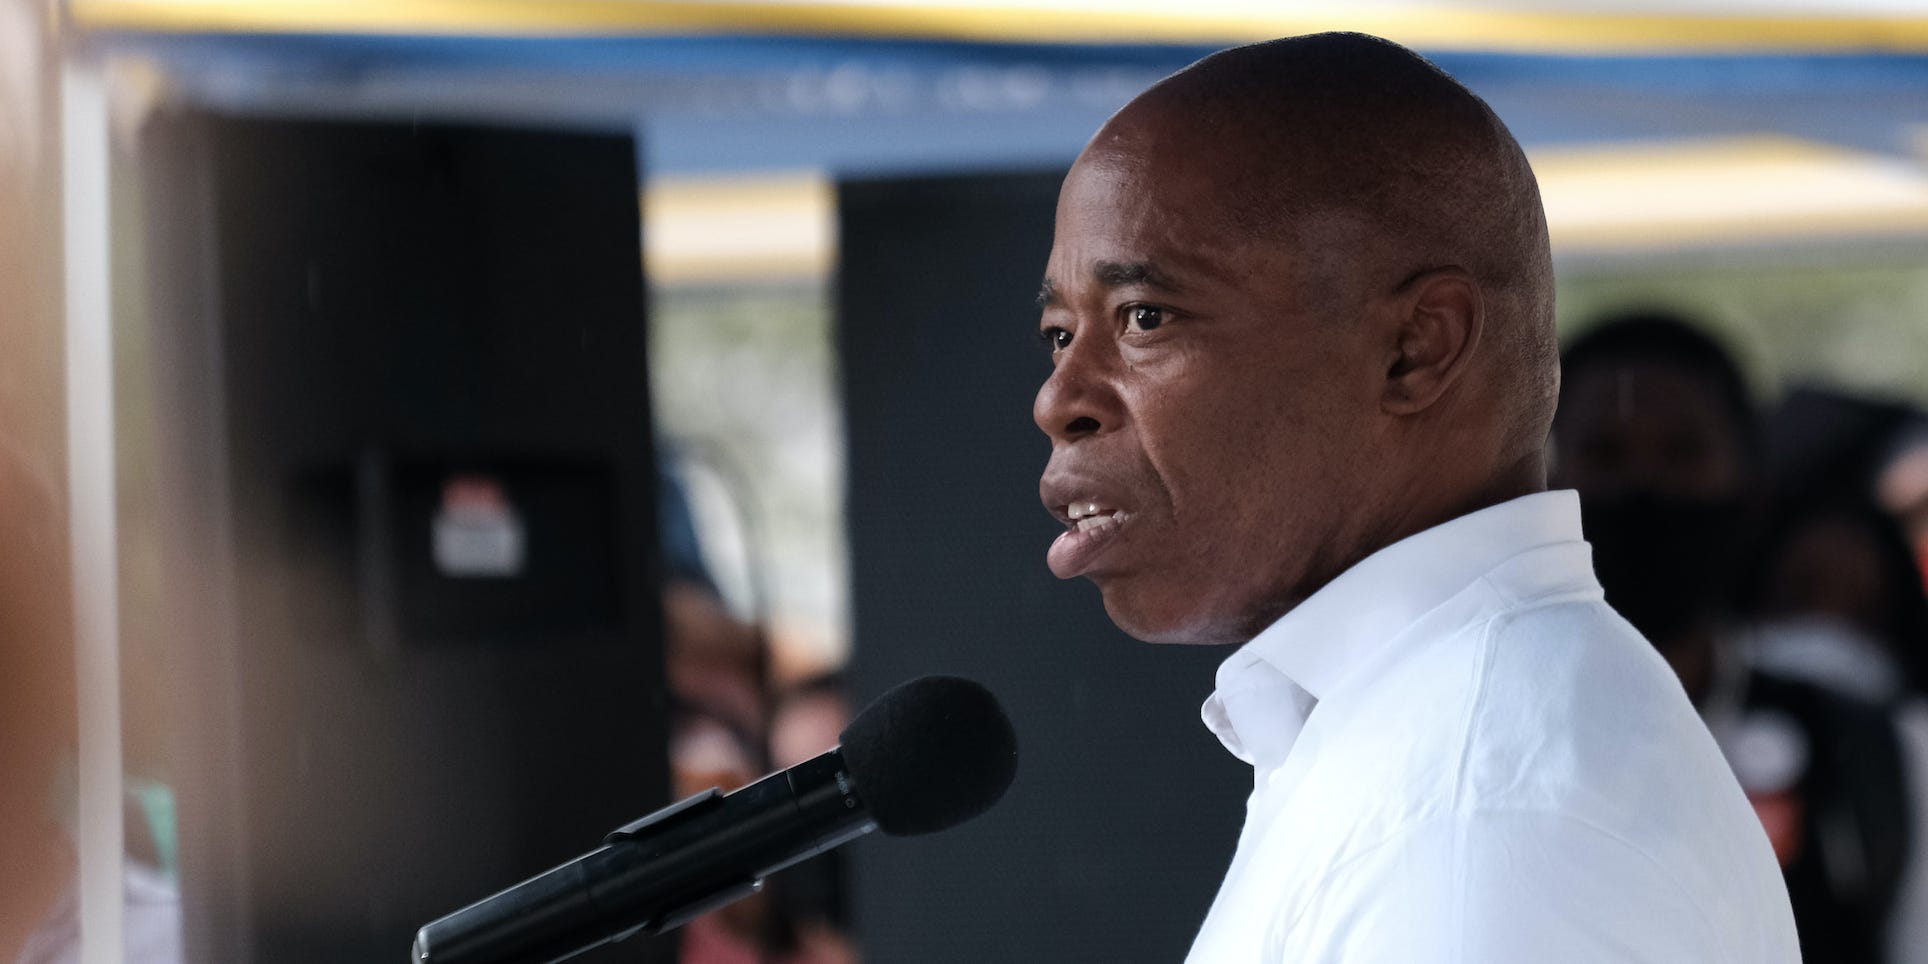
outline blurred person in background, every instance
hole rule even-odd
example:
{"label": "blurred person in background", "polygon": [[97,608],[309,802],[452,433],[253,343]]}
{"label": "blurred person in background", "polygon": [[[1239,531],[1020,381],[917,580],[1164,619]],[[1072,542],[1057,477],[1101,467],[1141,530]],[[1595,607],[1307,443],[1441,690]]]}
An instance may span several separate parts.
{"label": "blurred person in background", "polygon": [[1888,960],[1885,944],[1913,828],[1897,732],[1884,707],[1826,685],[1788,678],[1749,665],[1748,631],[1736,605],[1747,559],[1758,547],[1766,481],[1761,428],[1745,380],[1719,343],[1676,316],[1648,312],[1608,319],[1573,342],[1564,353],[1561,401],[1554,424],[1555,479],[1580,491],[1584,524],[1607,600],[1653,643],[1674,668],[1754,805],[1787,878],[1804,960],[1811,964],[1874,964]]}
{"label": "blurred person in background", "polygon": [[[60,187],[53,90],[54,46],[44,19],[55,7],[26,0],[0,0],[0,961],[22,964],[71,964],[80,956],[74,775],[78,723],[67,522],[56,468],[63,460],[62,348],[59,254]],[[167,877],[141,859],[122,862],[122,959],[130,964],[175,964],[183,959],[179,897]],[[128,840],[138,845],[148,838],[138,811],[127,820]]]}
{"label": "blurred person in background", "polygon": [[771,761],[776,768],[787,768],[813,758],[839,743],[842,732],[852,720],[853,712],[842,673],[826,672],[780,688],[773,702],[770,729]]}
{"label": "blurred person in background", "polygon": [[73,658],[61,611],[66,592],[57,562],[62,555],[53,507],[38,497],[42,488],[25,480],[17,459],[9,458],[0,463],[13,470],[0,493],[0,598],[0,867],[4,867],[5,886],[0,894],[0,960],[42,959],[47,956],[48,924],[65,913],[73,883],[75,854],[58,820],[53,797],[62,760],[74,742],[76,733]]}
{"label": "blurred person in background", "polygon": [[[811,861],[771,878],[771,887],[693,920],[680,930],[680,964],[854,964],[858,957],[843,935],[797,916],[779,896],[782,881],[799,868],[813,866]],[[716,788],[729,793],[761,777],[767,769],[754,739],[728,721],[727,716],[697,705],[679,702],[673,718],[670,758],[673,788],[678,800]]]}
{"label": "blurred person in background", "polygon": [[[820,674],[779,689],[772,703],[769,743],[772,768],[785,770],[818,756],[841,742],[841,734],[854,717],[843,675],[833,672]],[[836,849],[779,873],[769,881],[774,901],[802,935],[819,943],[847,947],[850,960],[855,960],[854,943],[850,938],[847,903],[849,850]]]}
{"label": "blurred person in background", "polygon": [[[1918,415],[1898,431],[1878,472],[1875,482],[1877,496],[1882,507],[1899,520],[1915,554],[1918,568],[1928,575],[1928,418]],[[1928,578],[1922,587],[1928,592]]]}
{"label": "blurred person in background", "polygon": [[1887,709],[1899,732],[1913,814],[1911,846],[1891,916],[1888,959],[1895,964],[1928,963],[1928,703],[1923,686],[1928,675],[1928,604],[1921,569],[1902,522],[1877,500],[1880,484],[1920,416],[1912,407],[1810,387],[1792,391],[1769,418],[1767,429],[1773,464],[1773,508],[1742,599],[1755,623],[1750,651],[1754,664],[1772,672],[1846,692]]}
{"label": "blurred person in background", "polygon": [[[73,768],[77,731],[76,697],[64,518],[48,484],[18,454],[0,447],[0,869],[0,960],[29,964],[73,964],[79,960],[80,944]],[[153,862],[152,836],[136,800],[130,798],[125,825],[128,844],[137,849],[123,860],[123,960],[133,964],[176,964],[183,960],[181,909],[177,888]]]}
{"label": "blurred person in background", "polygon": [[665,664],[669,687],[676,698],[705,705],[743,733],[761,733],[768,718],[768,670],[767,643],[758,625],[735,617],[721,594],[707,564],[683,479],[669,454],[659,461],[657,479],[658,515],[663,557],[664,583],[662,594],[665,624]]}
{"label": "blurred person in background", "polygon": [[[769,691],[768,642],[760,626],[735,617],[721,596],[703,558],[700,541],[681,479],[667,464],[659,470],[659,510],[664,556],[665,664],[672,708],[669,758],[674,799],[683,799],[716,788],[729,793],[772,771],[815,756],[836,745],[849,713],[833,683],[800,689],[775,699]],[[770,877],[766,889],[691,921],[679,931],[681,964],[854,964],[858,955],[840,927],[843,878],[832,852]],[[775,748],[802,757],[770,759]]]}
{"label": "blurred person in background", "polygon": [[1759,623],[1752,655],[1756,664],[1788,676],[1812,680],[1877,703],[1890,704],[1920,695],[1925,641],[1928,637],[1928,601],[1922,592],[1920,569],[1897,523],[1866,494],[1795,492],[1779,496],[1754,563],[1759,570],[1750,581],[1745,602]]}
{"label": "blurred person in background", "polygon": [[1770,456],[1772,504],[1745,601],[1763,626],[1755,653],[1757,662],[1791,675],[1820,680],[1889,704],[1928,685],[1928,601],[1916,552],[1909,542],[1904,518],[1877,500],[1882,478],[1894,478],[1889,467],[1898,462],[1896,440],[1907,437],[1922,417],[1910,406],[1809,386],[1792,390],[1768,418],[1766,434]]}
{"label": "blurred person in background", "polygon": [[[673,796],[679,800],[716,788],[727,794],[757,779],[761,771],[749,737],[726,720],[728,716],[679,701],[672,718],[669,754]],[[775,959],[765,956],[769,918],[766,894],[758,893],[695,919],[680,930],[680,963],[685,964],[762,964]]]}
{"label": "blurred person in background", "polygon": [[664,588],[666,674],[671,692],[677,698],[701,703],[743,733],[762,733],[768,718],[764,645],[759,628],[735,617],[714,590],[690,581],[674,581]]}

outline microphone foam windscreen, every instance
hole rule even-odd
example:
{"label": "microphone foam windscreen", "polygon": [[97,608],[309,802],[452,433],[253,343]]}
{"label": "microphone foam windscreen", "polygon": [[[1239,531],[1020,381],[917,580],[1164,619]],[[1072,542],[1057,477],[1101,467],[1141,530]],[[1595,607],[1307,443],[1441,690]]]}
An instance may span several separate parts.
{"label": "microphone foam windscreen", "polygon": [[1014,777],[1017,759],[1016,737],[1009,720],[993,695],[979,683],[955,677],[925,676],[898,685],[873,702],[841,733],[841,752],[860,795],[880,830],[892,835],[915,835],[943,830],[977,816],[1001,799]]}

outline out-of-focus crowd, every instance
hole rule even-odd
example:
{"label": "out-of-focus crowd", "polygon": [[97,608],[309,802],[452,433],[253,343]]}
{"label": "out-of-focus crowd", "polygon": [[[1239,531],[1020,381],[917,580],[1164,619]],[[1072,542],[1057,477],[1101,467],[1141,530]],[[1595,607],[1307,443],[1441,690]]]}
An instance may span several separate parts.
{"label": "out-of-focus crowd", "polygon": [[1694,321],[1663,311],[1606,318],[1567,345],[1554,436],[1553,484],[1580,492],[1584,527],[1607,600],[1651,641],[1677,673],[1751,801],[1785,874],[1807,964],[1928,963],[1928,604],[1922,573],[1928,547],[1928,421],[1911,405],[1798,386],[1760,407],[1732,353]]}
{"label": "out-of-focus crowd", "polygon": [[[772,771],[797,765],[835,747],[852,714],[840,677],[832,671],[786,680],[778,674],[762,620],[740,618],[731,611],[707,569],[679,477],[667,470],[658,479],[666,580],[663,598],[671,730],[669,756],[673,797],[680,799],[714,787],[730,792]],[[772,876],[761,892],[697,919],[680,931],[682,964],[853,964],[859,957],[849,932],[845,900],[845,852],[835,850]]]}

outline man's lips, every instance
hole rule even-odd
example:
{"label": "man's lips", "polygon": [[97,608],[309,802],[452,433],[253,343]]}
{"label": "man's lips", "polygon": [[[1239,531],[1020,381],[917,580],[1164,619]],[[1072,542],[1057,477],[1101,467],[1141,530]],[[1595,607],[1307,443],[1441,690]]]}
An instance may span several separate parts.
{"label": "man's lips", "polygon": [[1072,578],[1089,572],[1105,547],[1115,542],[1132,517],[1132,511],[1123,507],[1122,501],[1105,493],[1105,487],[1084,479],[1048,474],[1041,482],[1040,493],[1047,507],[1067,528],[1052,544],[1047,554],[1047,564],[1058,578]]}
{"label": "man's lips", "polygon": [[1114,542],[1130,520],[1130,514],[1122,510],[1112,509],[1095,502],[1071,503],[1066,510],[1071,518],[1067,530],[1052,543],[1047,553],[1047,564],[1055,575],[1062,579],[1074,578],[1090,571],[1105,548]]}

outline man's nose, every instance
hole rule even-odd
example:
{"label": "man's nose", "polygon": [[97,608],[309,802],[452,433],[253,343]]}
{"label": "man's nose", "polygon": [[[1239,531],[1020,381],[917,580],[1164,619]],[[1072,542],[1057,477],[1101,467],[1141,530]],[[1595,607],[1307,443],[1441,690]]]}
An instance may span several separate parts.
{"label": "man's nose", "polygon": [[1062,443],[1116,429],[1123,422],[1123,411],[1115,387],[1092,352],[1079,353],[1075,344],[1061,356],[1058,364],[1038,392],[1034,405],[1034,421],[1054,443]]}

